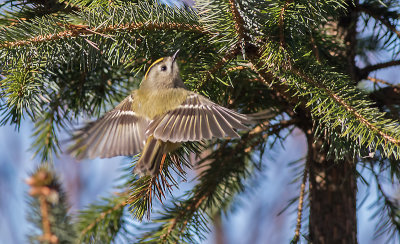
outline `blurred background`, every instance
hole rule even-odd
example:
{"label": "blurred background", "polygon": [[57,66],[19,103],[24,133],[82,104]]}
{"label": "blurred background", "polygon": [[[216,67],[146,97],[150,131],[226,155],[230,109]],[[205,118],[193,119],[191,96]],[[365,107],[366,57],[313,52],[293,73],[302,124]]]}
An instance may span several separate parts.
{"label": "blurred background", "polygon": [[[261,243],[289,243],[294,234],[297,204],[292,205],[282,213],[291,199],[299,194],[299,182],[290,182],[296,172],[296,166],[300,166],[303,160],[293,155],[305,155],[306,145],[305,138],[301,132],[297,131],[293,136],[288,137],[284,144],[268,151],[263,160],[263,168],[255,178],[248,182],[248,190],[238,198],[233,211],[226,216],[214,227],[210,224],[212,231],[204,243],[230,243],[234,244]],[[27,242],[26,235],[32,227],[26,220],[27,208],[27,200],[29,188],[24,182],[39,162],[31,159],[32,152],[28,150],[31,142],[30,136],[33,126],[28,122],[24,122],[19,132],[9,126],[0,127],[0,244],[18,244]],[[129,162],[129,159],[121,157],[116,158],[77,162],[67,155],[62,155],[55,162],[56,170],[69,197],[70,211],[74,212],[93,202],[98,198],[112,193],[113,187],[117,185],[116,181],[120,175],[122,166]],[[384,243],[384,238],[373,239],[376,220],[371,218],[374,211],[371,205],[376,199],[373,185],[367,186],[360,184],[358,200],[360,207],[358,214],[359,243]],[[371,196],[360,205],[361,199],[368,190]],[[190,172],[188,178],[192,178],[195,172]],[[367,182],[372,176],[364,175]],[[190,186],[194,182],[189,182],[185,187]]]}

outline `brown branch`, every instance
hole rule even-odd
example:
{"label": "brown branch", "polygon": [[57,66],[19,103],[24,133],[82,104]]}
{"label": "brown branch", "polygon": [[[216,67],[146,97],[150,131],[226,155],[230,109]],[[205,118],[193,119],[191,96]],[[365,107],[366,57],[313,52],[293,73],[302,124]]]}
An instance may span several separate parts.
{"label": "brown branch", "polygon": [[400,93],[400,87],[399,85],[395,85],[384,80],[368,76],[367,79],[377,84],[378,83],[379,83],[392,87],[394,92],[396,93]]}
{"label": "brown branch", "polygon": [[44,168],[40,169],[34,174],[25,181],[31,188],[29,192],[30,195],[37,198],[39,202],[40,211],[43,231],[43,235],[37,238],[40,241],[52,243],[59,243],[58,237],[52,233],[51,229],[51,225],[49,213],[49,197],[52,196],[58,195],[57,189],[51,187],[54,179],[52,174]]}
{"label": "brown branch", "polygon": [[308,164],[308,159],[307,159],[304,170],[303,175],[302,184],[301,184],[299,200],[298,205],[297,218],[297,222],[295,231],[295,235],[293,239],[292,243],[298,243],[300,237],[301,223],[303,210],[305,191],[305,189],[307,181],[309,162]]}
{"label": "brown branch", "polygon": [[376,12],[372,11],[373,10],[362,5],[358,5],[356,8],[356,10],[363,12],[378,20],[384,25],[391,31],[397,35],[400,39],[400,31],[396,29],[396,26],[391,24],[390,22],[386,20],[383,16],[376,14]]}
{"label": "brown branch", "polygon": [[279,26],[279,28],[280,46],[283,47],[285,46],[284,27],[284,21],[286,9],[287,9],[289,5],[292,1],[290,0],[291,1],[286,1],[280,12],[279,21],[278,28]]}
{"label": "brown branch", "polygon": [[58,243],[58,239],[51,231],[50,223],[48,211],[48,204],[46,198],[46,196],[42,195],[38,197],[38,198],[40,205],[40,209],[42,217],[42,219],[43,235],[38,238],[42,241],[47,241],[51,243]]}
{"label": "brown branch", "polygon": [[202,90],[207,82],[210,78],[212,74],[219,70],[228,62],[232,59],[236,57],[240,52],[240,41],[245,39],[246,38],[245,34],[244,23],[242,18],[239,13],[238,9],[236,7],[234,0],[229,0],[230,7],[233,19],[235,23],[235,29],[238,35],[240,40],[232,47],[227,51],[222,59],[213,66],[210,70],[206,71],[207,73],[206,77],[201,82],[196,90],[198,91]]}
{"label": "brown branch", "polygon": [[319,51],[317,45],[316,45],[314,37],[312,36],[312,32],[310,35],[311,35],[311,38],[310,38],[312,50],[316,59],[320,64],[321,62],[321,60]]}
{"label": "brown branch", "polygon": [[376,70],[377,70],[394,66],[400,65],[400,60],[392,60],[392,61],[381,63],[376,64],[374,65],[368,66],[362,69],[360,69],[361,78],[364,78],[368,76],[368,74]]}
{"label": "brown branch", "polygon": [[241,17],[239,12],[235,4],[235,1],[233,0],[229,0],[230,9],[232,14],[233,19],[235,23],[235,28],[238,35],[241,40],[243,40],[247,39],[247,36],[245,34],[244,22],[242,17]]}
{"label": "brown branch", "polygon": [[210,78],[212,74],[219,70],[228,62],[239,54],[241,49],[240,45],[242,40],[245,41],[248,39],[246,35],[245,34],[244,22],[242,17],[241,17],[234,0],[229,0],[230,10],[231,10],[233,21],[234,19],[236,33],[238,34],[239,38],[239,39],[236,44],[227,51],[225,55],[219,62],[214,65],[212,69],[208,70],[206,76],[202,81],[196,90],[198,91],[203,89],[205,85]]}
{"label": "brown branch", "polygon": [[98,29],[94,28],[90,28],[86,25],[76,25],[70,24],[64,25],[65,30],[54,34],[42,35],[37,36],[26,40],[21,40],[13,42],[5,42],[2,44],[0,44],[0,48],[10,48],[31,45],[62,39],[78,37],[79,36],[85,36],[97,34],[100,35],[105,35],[120,31],[147,30],[164,30],[168,29],[173,30],[187,31],[191,31],[202,34],[207,35],[212,34],[200,26],[196,25],[185,24],[175,23],[133,23],[116,25],[112,25]]}
{"label": "brown branch", "polygon": [[[276,124],[270,125],[269,126],[269,121],[267,121],[257,126],[249,132],[249,137],[248,135],[247,139],[251,139],[252,138],[256,135],[264,131],[270,130],[266,134],[262,135],[262,140],[265,140],[268,136],[279,133],[280,131],[293,125],[296,125],[299,121],[300,123],[299,119],[295,118],[293,119],[287,120],[283,120]],[[252,151],[260,142],[258,141],[244,149],[244,152],[248,153]]]}

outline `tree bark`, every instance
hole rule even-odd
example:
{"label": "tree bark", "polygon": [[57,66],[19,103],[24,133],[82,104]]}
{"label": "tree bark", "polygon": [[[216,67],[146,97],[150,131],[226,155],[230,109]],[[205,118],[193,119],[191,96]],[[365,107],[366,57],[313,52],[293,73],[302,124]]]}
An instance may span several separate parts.
{"label": "tree bark", "polygon": [[310,208],[309,233],[310,243],[333,244],[346,244],[357,243],[356,203],[356,184],[355,165],[351,159],[335,162],[326,158],[326,151],[321,150],[322,141],[318,140],[315,144],[313,135],[311,133],[307,135],[308,145],[308,164],[309,168]]}
{"label": "tree bark", "polygon": [[[310,207],[309,232],[310,243],[319,244],[338,244],[357,243],[356,193],[357,191],[357,182],[354,159],[349,156],[346,160],[335,161],[332,159],[327,159],[327,153],[326,149],[322,149],[323,139],[316,140],[309,127],[306,132],[308,143],[308,155]],[[353,4],[358,4],[358,0],[353,1],[348,1],[348,6],[346,14],[339,19],[335,24],[338,38],[343,40],[347,48],[341,53],[337,53],[343,60],[345,69],[356,85],[359,79],[358,70],[355,64],[356,48],[357,41],[356,36],[357,32],[356,27],[358,16]]]}

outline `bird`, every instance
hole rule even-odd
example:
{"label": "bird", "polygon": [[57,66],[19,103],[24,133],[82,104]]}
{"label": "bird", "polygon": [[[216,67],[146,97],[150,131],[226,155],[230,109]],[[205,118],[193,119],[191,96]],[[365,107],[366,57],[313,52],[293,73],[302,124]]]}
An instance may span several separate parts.
{"label": "bird", "polygon": [[248,130],[247,125],[252,124],[250,116],[236,112],[215,103],[204,96],[187,89],[180,75],[177,59],[178,50],[171,56],[160,58],[151,64],[142,80],[138,89],[132,91],[121,103],[94,122],[90,122],[71,137],[74,143],[67,151],[72,154],[79,160],[86,158],[108,158],[116,156],[132,156],[141,153],[135,168],[134,172],[141,176],[146,175],[154,176],[158,174],[167,154],[177,149],[183,142],[209,140],[213,138],[239,138],[238,130]]}

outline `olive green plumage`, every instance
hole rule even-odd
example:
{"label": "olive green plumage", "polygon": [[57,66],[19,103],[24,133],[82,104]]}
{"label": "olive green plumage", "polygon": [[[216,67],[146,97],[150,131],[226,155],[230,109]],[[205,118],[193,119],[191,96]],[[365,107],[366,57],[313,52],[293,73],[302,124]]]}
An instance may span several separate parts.
{"label": "olive green plumage", "polygon": [[162,58],[153,63],[143,79],[139,89],[134,91],[117,106],[95,122],[90,123],[82,129],[77,132],[73,139],[76,143],[68,150],[79,159],[100,157],[105,158],[121,155],[134,155],[142,151],[142,154],[137,164],[135,172],[147,175],[157,175],[163,155],[176,149],[183,141],[198,141],[215,137],[239,137],[234,129],[246,129],[245,124],[251,123],[248,117],[218,105],[198,94],[187,90],[180,76],[175,52],[174,56]]}

